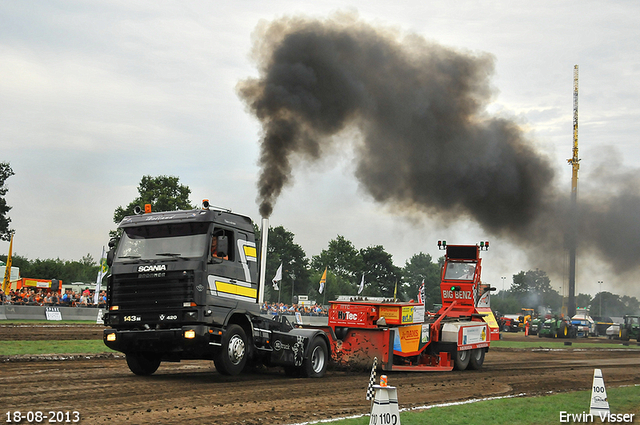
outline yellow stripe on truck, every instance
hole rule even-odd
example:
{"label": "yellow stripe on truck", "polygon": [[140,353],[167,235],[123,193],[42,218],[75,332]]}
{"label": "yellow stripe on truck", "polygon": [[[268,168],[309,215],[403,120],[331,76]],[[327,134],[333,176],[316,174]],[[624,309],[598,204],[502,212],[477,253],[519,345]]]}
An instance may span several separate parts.
{"label": "yellow stripe on truck", "polygon": [[244,248],[244,252],[247,257],[250,257],[257,258],[257,252],[255,247],[244,245],[243,248]]}
{"label": "yellow stripe on truck", "polygon": [[251,298],[257,298],[257,289],[247,287],[226,282],[216,281],[216,285],[217,291],[231,294],[243,296]]}

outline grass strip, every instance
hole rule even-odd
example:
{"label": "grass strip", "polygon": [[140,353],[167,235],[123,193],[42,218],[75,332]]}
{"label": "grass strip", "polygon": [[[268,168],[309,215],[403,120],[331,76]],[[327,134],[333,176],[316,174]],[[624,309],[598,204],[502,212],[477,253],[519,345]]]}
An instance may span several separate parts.
{"label": "grass strip", "polygon": [[18,320],[0,320],[0,325],[23,325],[27,324],[48,325],[61,325],[84,324],[96,324],[96,320],[62,320],[60,321],[56,320],[34,319],[22,319]]}
{"label": "grass strip", "polygon": [[[463,424],[468,425],[532,425],[560,423],[560,412],[577,415],[589,412],[591,394],[590,390],[533,397],[517,397],[505,399],[491,400],[452,406],[438,406],[422,410],[404,411],[400,413],[400,422],[404,425],[420,425],[424,424],[455,425]],[[640,386],[607,388],[608,400],[612,414],[634,414],[634,423],[640,422],[640,406],[637,401],[640,397]],[[358,418],[330,422],[340,425],[368,425],[370,420],[369,415]],[[581,421],[585,423],[601,423],[600,418],[595,415],[593,422]],[[401,394],[398,395],[401,403]]]}
{"label": "grass strip", "polygon": [[571,339],[572,345],[568,346],[564,346],[564,341],[560,341],[540,339],[536,338],[535,340],[527,341],[504,341],[506,340],[491,341],[491,348],[504,348],[527,349],[541,348],[550,349],[580,349],[585,348],[608,349],[640,349],[640,346],[634,341],[629,342],[629,344],[625,346],[621,342],[601,343],[576,342]]}
{"label": "grass strip", "polygon": [[48,340],[26,341],[17,340],[15,341],[0,341],[0,356],[25,355],[48,354],[68,354],[91,353],[102,353],[115,352],[106,346],[102,340]]}

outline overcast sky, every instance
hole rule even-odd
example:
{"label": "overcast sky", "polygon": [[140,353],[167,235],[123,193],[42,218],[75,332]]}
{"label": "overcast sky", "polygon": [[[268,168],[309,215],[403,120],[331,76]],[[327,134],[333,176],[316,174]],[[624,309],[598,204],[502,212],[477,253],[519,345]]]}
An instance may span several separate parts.
{"label": "overcast sky", "polygon": [[[15,230],[14,253],[30,258],[76,260],[87,254],[98,258],[112,228],[114,208],[129,204],[143,175],[172,175],[191,188],[193,205],[204,199],[259,220],[257,190],[260,124],[237,95],[237,82],[259,74],[250,56],[256,25],[289,15],[326,19],[341,10],[357,13],[362,21],[419,36],[457,50],[494,55],[495,72],[490,81],[497,91],[487,113],[517,120],[537,149],[549,157],[561,183],[569,194],[571,169],[567,164],[572,149],[573,65],[580,65],[580,194],[597,178],[597,166],[640,169],[640,31],[637,24],[640,6],[637,1],[492,1],[267,1],[0,1],[0,161],[8,161],[16,174],[7,181],[11,226]],[[353,152],[347,149],[316,164],[294,168],[294,183],[284,189],[274,208],[270,225],[289,228],[310,258],[340,234],[360,248],[382,244],[398,266],[420,251],[439,257],[436,242],[469,243],[490,239],[492,248],[484,256],[483,279],[502,290],[504,275],[507,288],[514,273],[546,266],[529,259],[511,242],[492,238],[473,222],[461,220],[444,227],[424,217],[418,220],[399,215],[391,207],[376,204],[354,178]],[[620,279],[592,259],[578,257],[577,293],[597,293],[603,280],[603,290],[640,296],[638,285],[623,290]],[[553,276],[553,284],[559,291],[567,283],[566,273]],[[0,253],[7,254],[9,243],[0,242]]]}

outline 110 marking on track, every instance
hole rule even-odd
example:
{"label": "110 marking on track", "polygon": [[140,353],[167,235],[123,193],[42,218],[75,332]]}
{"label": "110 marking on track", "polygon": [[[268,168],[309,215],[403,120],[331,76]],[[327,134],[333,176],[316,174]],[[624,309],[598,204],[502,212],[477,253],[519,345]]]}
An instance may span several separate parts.
{"label": "110 marking on track", "polygon": [[394,413],[386,412],[387,413],[372,414],[370,420],[370,425],[395,425],[399,424],[399,420],[398,415]]}

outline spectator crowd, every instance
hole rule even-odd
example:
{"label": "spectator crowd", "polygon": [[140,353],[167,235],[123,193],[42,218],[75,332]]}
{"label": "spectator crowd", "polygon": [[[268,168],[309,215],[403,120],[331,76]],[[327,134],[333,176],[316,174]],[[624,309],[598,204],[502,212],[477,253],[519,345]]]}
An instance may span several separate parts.
{"label": "spectator crowd", "polygon": [[[61,294],[48,288],[23,287],[18,290],[12,290],[6,295],[0,288],[0,304],[11,305],[48,306],[77,307],[104,307],[106,303],[106,291],[100,291],[98,298],[98,304],[94,304],[94,291],[86,288],[78,293],[68,288]],[[317,304],[311,305],[304,305],[294,304],[290,305],[283,303],[270,303],[264,302],[261,307],[261,312],[265,314],[278,315],[295,315],[297,312],[304,316],[328,316],[327,309]]]}
{"label": "spectator crowd", "polygon": [[308,306],[295,304],[290,305],[282,303],[270,303],[264,302],[261,307],[261,311],[263,314],[280,315],[295,315],[297,312],[304,316],[328,316],[327,309],[317,304]]}
{"label": "spectator crowd", "polygon": [[67,289],[61,294],[48,288],[23,287],[18,290],[12,290],[6,295],[0,288],[0,304],[19,305],[42,306],[81,307],[104,307],[106,303],[106,292],[102,291],[99,293],[97,306],[94,302],[94,291],[87,288],[77,293],[71,289]]}

